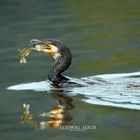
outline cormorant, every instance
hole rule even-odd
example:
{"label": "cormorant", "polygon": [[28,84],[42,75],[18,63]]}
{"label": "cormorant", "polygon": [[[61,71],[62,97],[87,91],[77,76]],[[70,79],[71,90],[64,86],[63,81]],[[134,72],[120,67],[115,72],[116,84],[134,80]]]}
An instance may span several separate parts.
{"label": "cormorant", "polygon": [[42,41],[35,39],[34,39],[30,41],[30,44],[31,48],[35,50],[44,52],[50,54],[55,60],[55,62],[48,75],[48,79],[52,82],[53,85],[57,87],[61,87],[78,86],[83,86],[83,85],[73,82],[71,82],[69,78],[68,78],[61,74],[71,65],[72,57],[70,49],[65,44],[60,41],[52,39],[47,39],[49,40]]}

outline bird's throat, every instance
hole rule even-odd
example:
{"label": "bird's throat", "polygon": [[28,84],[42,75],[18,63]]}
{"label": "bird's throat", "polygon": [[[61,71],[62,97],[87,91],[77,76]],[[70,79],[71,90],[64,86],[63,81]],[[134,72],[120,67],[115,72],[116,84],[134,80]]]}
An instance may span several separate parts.
{"label": "bird's throat", "polygon": [[55,60],[59,59],[61,56],[61,54],[59,53],[53,53],[52,55]]}

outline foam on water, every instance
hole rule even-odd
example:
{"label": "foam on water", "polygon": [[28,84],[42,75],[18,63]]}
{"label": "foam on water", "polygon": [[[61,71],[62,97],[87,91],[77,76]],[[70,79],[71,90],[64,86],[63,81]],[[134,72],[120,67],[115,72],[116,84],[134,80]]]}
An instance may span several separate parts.
{"label": "foam on water", "polygon": [[6,89],[10,90],[27,90],[42,91],[46,91],[50,89],[50,85],[49,82],[45,81],[41,81],[37,82],[25,83],[23,83],[16,85],[11,86]]}
{"label": "foam on water", "polygon": [[[86,77],[79,79],[72,78],[73,81],[83,84],[87,81],[94,82],[98,83],[99,84],[90,85],[86,87],[78,87],[69,89],[68,95],[69,94],[75,96],[79,94],[85,95],[83,96],[86,97],[82,100],[85,102],[92,104],[108,106],[119,107],[124,108],[135,109],[140,110],[140,72],[135,72],[133,73],[113,74],[98,75],[89,77]],[[51,89],[52,88],[50,85],[49,81],[42,81],[38,82],[24,83],[8,87],[7,89],[10,90],[26,90],[43,91],[47,91]],[[98,82],[97,78],[101,78],[102,80],[107,81],[100,84],[101,81],[99,80]]]}

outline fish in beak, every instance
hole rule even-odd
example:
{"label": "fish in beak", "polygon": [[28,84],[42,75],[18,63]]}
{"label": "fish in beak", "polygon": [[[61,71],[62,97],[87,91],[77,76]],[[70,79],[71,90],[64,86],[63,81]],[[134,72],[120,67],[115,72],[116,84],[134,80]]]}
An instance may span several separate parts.
{"label": "fish in beak", "polygon": [[20,64],[21,63],[26,63],[26,61],[25,57],[29,55],[32,51],[33,50],[44,52],[51,55],[56,59],[59,57],[60,57],[60,53],[58,53],[58,48],[51,43],[51,42],[47,40],[43,41],[35,39],[32,39],[27,46],[28,47],[26,47],[19,51]]}

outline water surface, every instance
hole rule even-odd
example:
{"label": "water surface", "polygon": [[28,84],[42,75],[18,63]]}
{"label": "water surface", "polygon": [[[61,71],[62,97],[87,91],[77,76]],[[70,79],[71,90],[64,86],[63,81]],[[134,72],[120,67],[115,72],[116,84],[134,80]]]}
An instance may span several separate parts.
{"label": "water surface", "polygon": [[23,109],[22,104],[27,103],[31,104],[31,111],[39,114],[50,110],[57,105],[56,99],[52,98],[49,92],[43,91],[38,92],[32,91],[10,91],[6,89],[9,86],[21,83],[27,83],[47,80],[48,72],[52,64],[53,60],[44,54],[40,53],[33,53],[28,59],[28,63],[25,65],[21,65],[18,60],[17,49],[24,47],[28,41],[34,38],[40,39],[51,38],[60,39],[70,46],[73,56],[73,63],[69,70],[65,72],[66,75],[78,78],[91,76],[99,74],[118,73],[128,73],[138,71],[140,70],[140,45],[139,36],[140,38],[140,12],[139,7],[140,3],[138,0],[128,1],[123,0],[115,1],[109,0],[105,1],[89,0],[80,0],[58,1],[44,0],[36,1],[6,0],[4,1],[0,1],[0,14],[1,18],[0,27],[0,50],[0,65],[1,63],[0,72],[0,112],[0,139],[4,140],[8,140],[13,137],[17,139],[67,139],[76,139],[80,137],[82,139],[114,139],[124,140],[139,139],[140,135],[139,133],[140,129],[139,123],[140,121],[140,112],[136,110],[125,109],[121,108],[100,106],[84,102],[84,96],[79,94],[72,96],[73,100],[72,104],[76,107],[73,109],[68,111],[71,115],[73,119],[67,123],[70,125],[96,125],[96,129],[83,131],[81,132],[58,129],[48,128],[41,131],[29,124],[22,124],[20,117]]}

